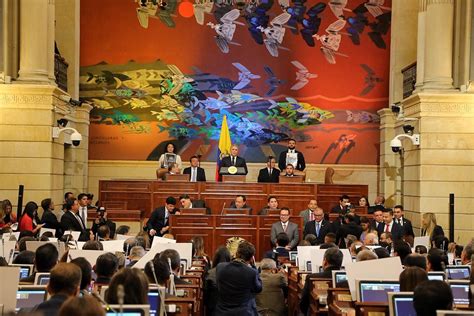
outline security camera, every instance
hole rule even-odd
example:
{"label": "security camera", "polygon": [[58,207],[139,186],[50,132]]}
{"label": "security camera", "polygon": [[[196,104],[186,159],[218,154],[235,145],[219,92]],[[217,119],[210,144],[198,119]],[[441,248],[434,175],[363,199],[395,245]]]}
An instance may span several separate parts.
{"label": "security camera", "polygon": [[81,141],[82,141],[82,135],[76,131],[77,132],[73,132],[70,137],[71,140],[73,145],[75,146],[79,146]]}
{"label": "security camera", "polygon": [[68,103],[73,106],[80,106],[84,103],[83,102],[82,100],[76,100],[71,97],[72,96],[66,95],[62,95],[61,94],[60,99]]}
{"label": "security camera", "polygon": [[415,128],[414,127],[414,126],[408,124],[404,124],[406,125],[403,125],[403,129],[405,133],[405,134],[412,135],[413,135],[413,132]]}
{"label": "security camera", "polygon": [[400,102],[398,102],[391,105],[391,111],[395,114],[399,114],[401,110]]}
{"label": "security camera", "polygon": [[69,131],[73,132],[70,135],[70,140],[74,146],[79,146],[82,139],[82,135],[75,129],[70,127],[63,128],[57,127],[53,127],[52,136],[54,138],[59,138],[60,133],[65,131]]}
{"label": "security camera", "polygon": [[401,140],[402,138],[406,138],[410,139],[413,145],[420,145],[420,135],[418,134],[408,135],[410,134],[401,134],[396,136],[390,141],[390,145],[394,153],[400,152],[402,148],[402,144]]}

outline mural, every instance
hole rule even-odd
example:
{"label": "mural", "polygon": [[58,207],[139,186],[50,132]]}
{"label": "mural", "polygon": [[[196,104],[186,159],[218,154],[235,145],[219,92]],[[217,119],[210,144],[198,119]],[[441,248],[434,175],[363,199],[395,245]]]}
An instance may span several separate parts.
{"label": "mural", "polygon": [[[288,138],[295,138],[310,163],[377,164],[379,132],[377,110],[386,106],[388,91],[390,4],[382,0],[356,1],[332,0],[312,3],[306,0],[245,0],[198,0],[194,3],[184,0],[105,0],[101,1],[83,0],[81,4],[81,69],[80,82],[81,98],[92,103],[89,159],[156,160],[161,153],[165,142],[172,140],[185,160],[195,153],[210,161],[215,160],[220,128],[223,115],[227,115],[232,141],[241,145],[241,154],[250,162],[264,161],[267,155],[276,155],[285,148]],[[111,21],[100,27],[91,27],[104,19]]]}

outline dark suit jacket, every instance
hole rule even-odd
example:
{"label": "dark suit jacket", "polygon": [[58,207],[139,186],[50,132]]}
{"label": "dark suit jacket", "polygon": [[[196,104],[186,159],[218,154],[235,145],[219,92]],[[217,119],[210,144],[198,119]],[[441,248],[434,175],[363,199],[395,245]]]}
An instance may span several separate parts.
{"label": "dark suit jacket", "polygon": [[[392,240],[394,240],[394,241],[402,238],[403,236],[403,229],[398,223],[394,222],[393,223],[391,232],[392,236]],[[386,227],[385,223],[381,223],[377,226],[377,230],[379,234],[379,237],[384,231],[385,233],[385,227]]]}
{"label": "dark suit jacket", "polygon": [[323,270],[325,271],[319,273],[307,274],[305,284],[303,289],[300,304],[300,308],[304,315],[306,315],[310,304],[310,294],[311,296],[312,287],[310,279],[312,278],[316,278],[331,279],[332,277],[332,271],[335,270],[340,270],[340,267],[330,266]]}
{"label": "dark suit jacket", "polygon": [[304,239],[306,235],[311,234],[315,235],[317,238],[317,245],[324,243],[324,239],[327,233],[332,232],[333,232],[333,228],[331,223],[328,221],[324,219],[321,223],[319,234],[319,236],[317,236],[316,231],[315,220],[307,222],[304,228],[303,235]]}
{"label": "dark suit jacket", "polygon": [[[403,224],[402,229],[403,227],[403,236],[410,236],[414,237],[415,236],[412,225],[411,221],[402,217]],[[396,221],[398,220],[393,219]]]}
{"label": "dark suit jacket", "polygon": [[79,239],[81,241],[85,241],[89,239],[88,236],[87,230],[82,228],[81,224],[80,223],[73,214],[72,215],[70,211],[67,211],[61,218],[61,225],[64,232],[67,233],[68,230],[77,231],[81,231],[81,233]]}
{"label": "dark suit jacket", "polygon": [[[249,173],[248,172],[248,171],[245,159],[241,157],[237,156],[236,158],[236,162],[235,167],[243,167],[245,170],[245,174]],[[232,166],[232,164],[231,157],[229,156],[222,158],[221,166],[224,167],[228,167]]]}
{"label": "dark suit jacket", "polygon": [[341,248],[346,248],[346,244],[344,239],[349,235],[349,234],[355,236],[358,240],[363,230],[361,226],[354,222],[348,222],[350,223],[341,225],[337,231],[336,236],[336,244]]}
{"label": "dark suit jacket", "polygon": [[271,175],[269,175],[268,170],[268,168],[262,168],[264,169],[260,169],[258,177],[258,182],[264,182],[277,183],[279,182],[280,170],[274,168]]}
{"label": "dark suit jacket", "polygon": [[[197,167],[197,173],[196,180],[199,181],[206,181],[206,177],[204,169],[200,167]],[[191,177],[191,167],[188,167],[183,170],[183,174],[189,174]]]}
{"label": "dark suit jacket", "polygon": [[163,206],[156,208],[152,213],[146,225],[146,228],[148,232],[152,229],[156,230],[156,236],[164,236],[160,232],[161,229],[169,224],[169,218],[165,219],[165,208],[166,207]]}
{"label": "dark suit jacket", "polygon": [[[296,150],[294,151],[297,153],[297,157],[298,161],[296,168],[297,170],[302,171],[304,170],[306,166],[304,157],[302,153]],[[286,155],[288,152],[288,150],[284,150],[286,151],[281,152],[279,158],[278,167],[279,165],[280,170],[284,170],[286,167]]]}
{"label": "dark suit jacket", "polygon": [[56,229],[56,236],[54,237],[60,238],[62,235],[62,230],[61,225],[56,216],[52,211],[48,210],[43,213],[41,220],[41,223],[45,224],[43,227],[45,228]]}
{"label": "dark suit jacket", "polygon": [[255,316],[257,313],[255,298],[255,294],[262,292],[262,283],[258,271],[254,268],[252,268],[243,263],[235,261],[218,264],[216,270],[216,276],[218,291],[218,299],[215,311],[215,315],[230,316]]}
{"label": "dark suit jacket", "polygon": [[40,312],[40,314],[47,316],[54,316],[59,314],[59,310],[63,304],[68,298],[66,295],[60,294],[56,294],[58,295],[53,295],[50,299],[36,306],[34,310]]}
{"label": "dark suit jacket", "polygon": [[[437,225],[436,225],[431,236],[430,237],[431,242],[435,237],[440,236],[438,235],[444,236],[444,232],[441,226]],[[425,236],[427,230],[423,229],[421,231],[421,236]]]}

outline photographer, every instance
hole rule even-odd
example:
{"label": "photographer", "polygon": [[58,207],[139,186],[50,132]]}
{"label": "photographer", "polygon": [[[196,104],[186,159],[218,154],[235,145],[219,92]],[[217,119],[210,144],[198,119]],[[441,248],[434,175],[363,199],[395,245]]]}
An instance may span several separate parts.
{"label": "photographer", "polygon": [[[97,208],[97,218],[93,221],[92,231],[94,235],[95,236],[102,231],[104,231],[107,229],[99,229],[100,227],[104,225],[108,227],[110,231],[109,235],[111,240],[115,236],[116,224],[107,218],[107,213],[105,207],[101,206]],[[105,240],[106,236],[105,236],[98,236]]]}

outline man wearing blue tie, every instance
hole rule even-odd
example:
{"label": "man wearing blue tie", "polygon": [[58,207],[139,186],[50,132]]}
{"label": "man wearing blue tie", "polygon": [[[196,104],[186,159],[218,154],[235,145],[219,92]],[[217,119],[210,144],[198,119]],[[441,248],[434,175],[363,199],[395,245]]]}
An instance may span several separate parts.
{"label": "man wearing blue tie", "polygon": [[324,219],[324,212],[322,208],[318,207],[313,211],[314,216],[314,220],[307,222],[304,228],[303,232],[304,238],[309,234],[314,234],[317,238],[316,245],[320,245],[320,244],[324,243],[324,239],[326,235],[330,232],[334,232],[333,229],[332,224],[328,221]]}

